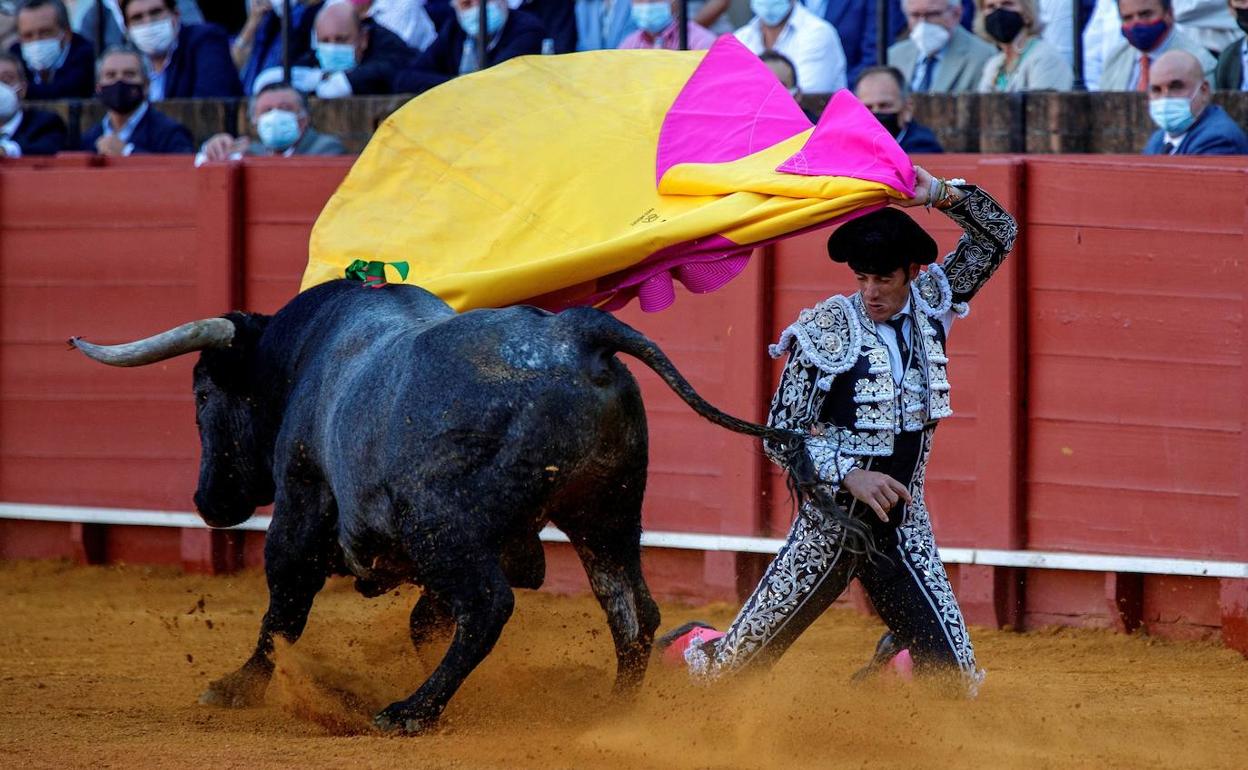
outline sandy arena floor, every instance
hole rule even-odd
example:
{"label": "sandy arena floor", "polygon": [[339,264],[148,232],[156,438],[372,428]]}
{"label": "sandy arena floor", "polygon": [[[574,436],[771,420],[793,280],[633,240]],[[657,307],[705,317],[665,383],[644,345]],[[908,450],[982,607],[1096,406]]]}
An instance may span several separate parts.
{"label": "sandy arena floor", "polygon": [[[655,667],[635,703],[618,703],[608,694],[614,667],[609,634],[594,600],[519,592],[517,610],[494,652],[459,691],[435,734],[411,738],[377,736],[368,728],[372,712],[410,692],[435,662],[435,652],[413,653],[405,636],[415,589],[368,602],[343,581],[332,582],[318,599],[304,640],[283,653],[264,708],[231,711],[195,705],[207,681],[238,666],[249,652],[265,602],[263,577],[254,573],[225,578],[187,577],[169,569],[82,568],[50,563],[0,563],[0,759],[4,767],[348,767],[467,768],[1005,767],[1240,768],[1248,766],[1248,661],[1213,644],[1173,643],[1101,632],[1058,630],[1020,635],[978,630],[976,648],[990,675],[978,701],[950,700],[921,687],[886,682],[860,688],[846,683],[878,637],[878,625],[849,611],[834,610],[813,627],[770,674],[713,690],[693,689],[678,672]],[[664,606],[664,629],[696,616],[724,623],[732,608]]]}

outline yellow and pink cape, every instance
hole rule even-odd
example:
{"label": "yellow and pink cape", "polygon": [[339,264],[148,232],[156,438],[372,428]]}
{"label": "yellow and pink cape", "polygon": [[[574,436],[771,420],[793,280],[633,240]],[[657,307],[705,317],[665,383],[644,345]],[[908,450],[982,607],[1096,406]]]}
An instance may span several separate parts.
{"label": "yellow and pink cape", "polygon": [[815,127],[764,64],[729,34],[705,52],[603,51],[552,57],[522,57],[434,89],[412,100],[383,124],[322,213],[313,231],[302,289],[361,270],[360,263],[389,263],[406,269],[383,268],[384,280],[421,284],[459,310],[528,302],[555,309],[582,303],[616,309],[636,297],[645,311],[666,308],[674,299],[674,280],[695,292],[713,291],[742,271],[753,248],[815,227],[839,222],[913,193],[913,167],[894,140],[849,92],[837,93]]}

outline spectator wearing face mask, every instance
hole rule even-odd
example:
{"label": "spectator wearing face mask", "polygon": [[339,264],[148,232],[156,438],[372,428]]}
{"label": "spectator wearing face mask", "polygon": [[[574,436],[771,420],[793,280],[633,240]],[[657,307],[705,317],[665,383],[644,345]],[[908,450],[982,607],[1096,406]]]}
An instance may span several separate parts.
{"label": "spectator wearing face mask", "polygon": [[1171,50],[1186,51],[1197,59],[1207,79],[1211,82],[1216,62],[1204,47],[1180,28],[1176,27],[1171,0],[1118,0],[1118,9],[1121,22],[1121,32],[1129,45],[1118,49],[1106,60],[1098,88],[1105,91],[1148,91],[1151,65],[1163,54]]}
{"label": "spectator wearing face mask", "polygon": [[396,74],[411,63],[415,53],[395,34],[370,19],[360,19],[349,3],[323,4],[315,17],[313,49],[295,62],[295,66],[312,75],[292,73],[292,81],[297,88],[325,99],[341,98],[356,95],[392,94],[391,84]]}
{"label": "spectator wearing face mask", "polygon": [[1221,108],[1210,103],[1210,89],[1200,62],[1188,52],[1173,50],[1159,56],[1150,70],[1149,97],[1149,113],[1158,129],[1150,138],[1143,151],[1144,155],[1231,155],[1248,154],[1248,136]]}
{"label": "spectator wearing face mask", "polygon": [[27,84],[21,62],[18,58],[8,54],[0,53],[0,157],[17,157],[54,154],[66,148],[67,136],[67,127],[60,117],[51,112],[23,107],[22,102],[25,96]]}
{"label": "spectator wearing face mask", "polygon": [[[97,51],[127,43],[124,17],[118,0],[92,0],[79,15],[76,13],[75,31],[91,42]],[[206,22],[196,0],[176,0],[175,8],[183,24],[198,24]],[[102,6],[104,15],[103,40],[99,40],[99,15]],[[79,0],[78,8],[83,8],[83,0]],[[215,4],[220,0],[211,0]]]}
{"label": "spectator wearing face mask", "polygon": [[[680,50],[680,28],[676,18],[678,10],[675,6],[678,0],[632,0],[631,7],[632,20],[638,29],[623,39],[619,49],[655,49]],[[709,49],[717,36],[690,19],[687,23],[687,47],[692,50]]]}
{"label": "spectator wearing face mask", "polygon": [[28,90],[27,98],[34,100],[55,100],[71,98],[89,98],[94,90],[94,50],[87,40],[71,31],[67,8],[61,0],[22,0],[18,7],[16,21],[19,43],[13,45],[9,52],[24,62]]}
{"label": "spectator wearing face mask", "polygon": [[324,0],[327,5],[346,3],[351,5],[360,19],[370,19],[377,24],[398,36],[407,46],[417,52],[424,51],[436,36],[436,30],[425,7],[424,0]]}
{"label": "spectator wearing face mask", "polygon": [[906,154],[942,153],[943,149],[932,130],[914,120],[904,77],[895,67],[880,66],[865,69],[854,87],[854,94],[894,138]]}
{"label": "spectator wearing face mask", "polygon": [[[433,44],[421,54],[413,64],[396,76],[394,85],[395,93],[420,93],[460,75],[478,71],[477,33],[479,28],[479,0],[453,0],[457,18],[445,22]],[[487,0],[486,11],[487,65],[491,66],[515,57],[540,53],[546,32],[538,19],[523,11],[511,11],[503,0]]]}
{"label": "spectator wearing face mask", "polygon": [[795,65],[799,88],[805,93],[814,94],[833,93],[847,86],[846,60],[838,34],[832,25],[812,13],[795,0],[750,0],[750,9],[755,14],[753,19],[734,33],[743,44],[758,56],[769,49],[785,55]]}
{"label": "spectator wearing face mask", "polygon": [[887,60],[902,73],[911,93],[957,93],[975,91],[981,81],[984,64],[996,54],[993,47],[958,24],[962,13],[961,0],[904,0],[903,6],[909,29],[909,38],[890,46]]}
{"label": "spectator wearing face mask", "polygon": [[[232,44],[232,56],[238,68],[245,94],[256,93],[264,83],[257,87],[256,81],[260,74],[276,70],[278,77],[274,80],[270,75],[268,82],[281,81],[282,49],[281,21],[285,6],[280,0],[252,0],[247,20]],[[296,63],[311,49],[314,21],[322,5],[321,0],[291,0],[288,41],[290,60]]]}
{"label": "spectator wearing face mask", "polygon": [[[1237,40],[1222,51],[1218,59],[1215,72],[1215,89],[1222,90],[1248,91],[1248,37],[1241,35]],[[1238,27],[1243,33],[1248,34],[1248,0],[1228,0],[1229,9]]]}
{"label": "spectator wearing face mask", "polygon": [[257,134],[258,142],[246,136],[237,138],[227,133],[216,134],[205,142],[196,158],[196,166],[205,162],[238,159],[244,155],[255,156],[332,156],[348,154],[338,137],[317,132],[310,124],[310,113],[306,97],[292,86],[277,83],[265,86],[249,101],[249,119]]}
{"label": "spectator wearing face mask", "polygon": [[143,53],[150,80],[148,99],[153,102],[171,99],[236,97],[242,94],[241,84],[230,54],[229,43],[223,30],[212,24],[183,24],[172,0],[120,0],[128,35],[136,48]]}
{"label": "spectator wearing face mask", "polygon": [[141,53],[134,49],[115,47],[106,51],[99,61],[97,79],[97,97],[107,109],[106,117],[83,135],[82,149],[111,157],[146,154],[194,153],[194,146],[189,129],[153,109],[147,98],[148,81]]}
{"label": "spectator wearing face mask", "polygon": [[978,89],[982,93],[998,93],[1047,90],[1054,91],[1068,91],[1073,83],[1073,72],[1058,50],[1038,36],[1038,17],[1034,0],[978,0],[981,8],[980,22],[986,35],[993,40],[1000,52],[986,62]]}

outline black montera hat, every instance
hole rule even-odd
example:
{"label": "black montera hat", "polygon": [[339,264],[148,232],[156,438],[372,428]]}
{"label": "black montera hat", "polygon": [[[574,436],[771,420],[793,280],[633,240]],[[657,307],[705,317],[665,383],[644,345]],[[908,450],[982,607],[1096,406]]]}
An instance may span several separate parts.
{"label": "black montera hat", "polygon": [[937,245],[933,238],[908,215],[892,207],[887,207],[846,222],[834,231],[827,241],[828,256],[835,262],[846,263],[857,272],[879,275],[886,275],[912,264],[929,265],[937,258]]}

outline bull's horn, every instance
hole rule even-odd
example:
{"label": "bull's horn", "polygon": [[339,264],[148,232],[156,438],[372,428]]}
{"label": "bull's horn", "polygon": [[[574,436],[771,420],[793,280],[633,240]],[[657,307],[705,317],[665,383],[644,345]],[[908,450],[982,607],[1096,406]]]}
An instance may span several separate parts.
{"label": "bull's horn", "polygon": [[95,345],[77,337],[70,338],[68,342],[93,360],[109,365],[124,367],[140,366],[165,360],[183,354],[207,348],[219,348],[229,346],[235,333],[235,326],[229,319],[217,317],[193,321],[144,339],[116,345]]}

